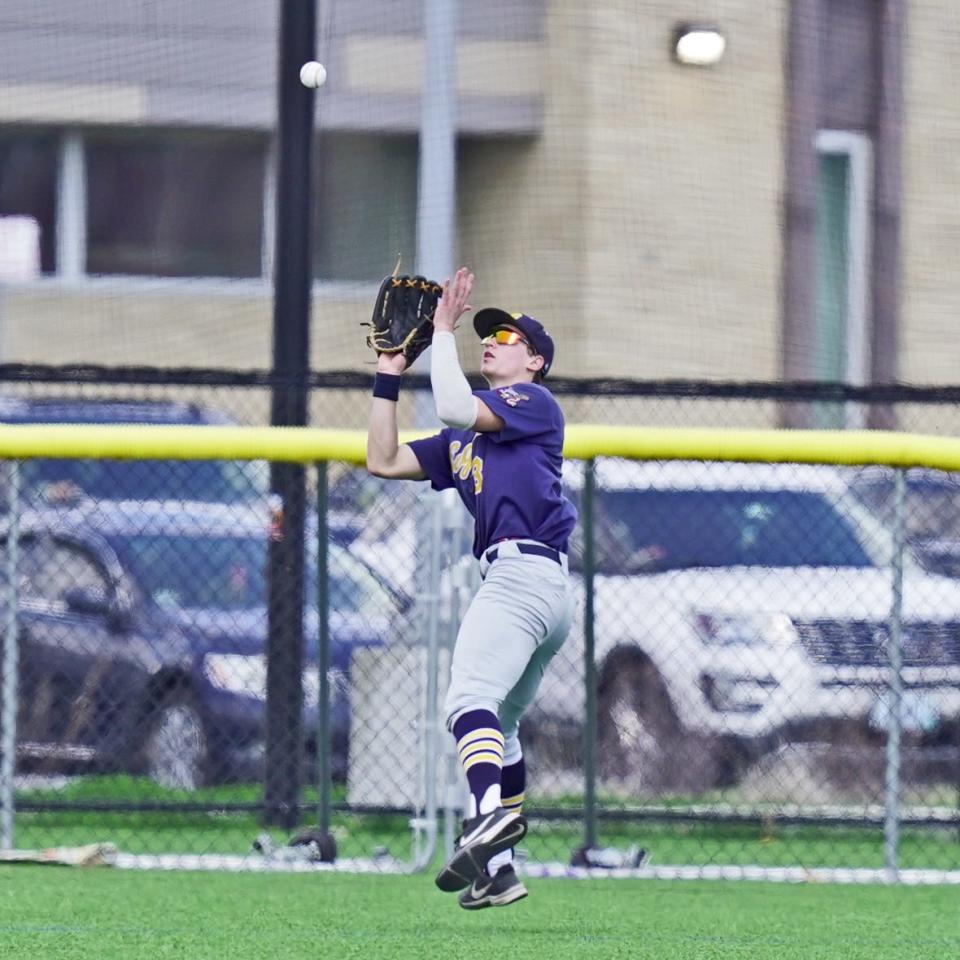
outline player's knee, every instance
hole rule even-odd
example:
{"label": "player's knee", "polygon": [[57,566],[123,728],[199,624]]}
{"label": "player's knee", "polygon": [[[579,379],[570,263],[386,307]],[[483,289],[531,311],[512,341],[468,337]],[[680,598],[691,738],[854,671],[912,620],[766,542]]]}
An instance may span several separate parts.
{"label": "player's knee", "polygon": [[485,710],[497,716],[499,705],[494,699],[472,696],[461,697],[447,698],[444,707],[445,722],[448,730],[452,731],[455,722],[464,713],[476,710]]}

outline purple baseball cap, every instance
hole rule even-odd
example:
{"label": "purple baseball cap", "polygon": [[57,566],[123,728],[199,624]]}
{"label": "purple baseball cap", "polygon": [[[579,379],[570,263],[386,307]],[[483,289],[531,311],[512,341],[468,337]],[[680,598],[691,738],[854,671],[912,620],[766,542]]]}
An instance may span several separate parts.
{"label": "purple baseball cap", "polygon": [[543,376],[547,375],[554,359],[554,341],[546,329],[537,320],[523,313],[512,313],[496,308],[484,308],[474,315],[474,328],[481,339],[487,336],[495,329],[502,326],[511,326],[521,331],[536,353],[543,357],[545,363],[541,369]]}

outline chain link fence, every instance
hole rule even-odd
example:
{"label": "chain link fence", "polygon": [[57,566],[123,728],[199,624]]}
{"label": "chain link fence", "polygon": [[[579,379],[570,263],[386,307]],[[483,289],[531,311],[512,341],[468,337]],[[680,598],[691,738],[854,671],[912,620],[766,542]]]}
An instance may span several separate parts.
{"label": "chain link fence", "polygon": [[[325,862],[349,869],[413,870],[444,854],[459,828],[464,792],[450,738],[437,717],[457,624],[478,582],[467,515],[457,502],[415,483],[384,482],[342,462],[305,470],[304,528],[292,536],[265,462],[46,459],[4,463],[1,598],[4,620],[0,725],[0,840],[5,848],[50,848],[109,842],[137,863],[259,867]],[[579,610],[569,641],[551,665],[520,734],[528,764],[526,870],[645,869],[707,875],[713,869],[947,874],[960,863],[960,488],[956,475],[929,470],[603,459],[566,464],[565,482],[582,515],[570,552]],[[954,391],[563,382],[556,387],[570,423],[772,426],[831,405],[889,408],[902,430],[950,434],[958,415]],[[8,370],[1,420],[9,422],[265,423],[272,384],[268,377],[130,372],[107,383],[102,371],[34,371],[32,380]],[[346,375],[311,384],[311,421],[317,426],[362,427],[369,408],[364,378]],[[406,427],[428,418],[428,396],[411,388],[400,407]]]}

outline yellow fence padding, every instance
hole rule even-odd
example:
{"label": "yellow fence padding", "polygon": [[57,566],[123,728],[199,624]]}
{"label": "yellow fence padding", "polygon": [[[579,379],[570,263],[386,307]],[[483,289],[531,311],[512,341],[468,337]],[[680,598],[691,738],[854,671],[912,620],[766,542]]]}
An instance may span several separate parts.
{"label": "yellow fence padding", "polygon": [[[571,423],[566,430],[565,457],[576,459],[613,456],[637,459],[676,459],[812,463],[849,465],[866,464],[960,470],[960,438],[877,431],[750,430],[702,428],[627,427]],[[364,463],[366,438],[364,431],[290,427],[245,427],[241,426],[0,424],[0,458],[26,458],[179,459],[270,460],[296,462],[340,461],[358,464]],[[402,432],[401,441],[429,435],[430,430]]]}

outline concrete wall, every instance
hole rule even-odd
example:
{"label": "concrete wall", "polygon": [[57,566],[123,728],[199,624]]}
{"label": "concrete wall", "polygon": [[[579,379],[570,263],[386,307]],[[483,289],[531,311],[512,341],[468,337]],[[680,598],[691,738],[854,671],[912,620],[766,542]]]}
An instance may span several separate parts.
{"label": "concrete wall", "polygon": [[[227,285],[180,283],[174,285],[143,281],[109,287],[109,280],[70,288],[49,284],[8,291],[0,310],[0,361],[40,362],[57,364],[80,363],[206,366],[265,369],[271,365],[273,296],[264,284],[236,283],[232,289]],[[370,317],[375,290],[362,285],[353,293],[319,293],[314,296],[312,327],[312,363],[315,369],[362,368],[372,355],[363,343],[365,331],[359,324]]]}
{"label": "concrete wall", "polygon": [[[275,125],[279,4],[274,0],[204,0],[203,4],[165,0],[70,0],[69,4],[44,0],[0,0],[0,122],[156,124],[265,128]],[[316,56],[329,67],[317,118],[326,128],[413,130],[419,119],[419,96],[403,80],[422,63],[422,0],[319,0]],[[532,129],[538,125],[539,95],[517,73],[496,70],[504,55],[522,59],[526,47],[540,39],[543,0],[485,0],[481,16],[473,3],[461,3],[460,32],[465,67],[461,79],[463,128],[476,131]],[[283,69],[298,71],[300,64],[286,64]],[[379,42],[386,50],[371,50]]]}
{"label": "concrete wall", "polygon": [[[536,316],[549,329],[558,344],[553,373],[566,376],[579,374],[590,336],[585,310],[589,286],[585,228],[587,177],[585,159],[587,88],[585,72],[571,68],[573,64],[587,62],[592,54],[585,7],[567,2],[550,3],[543,67],[544,117],[542,134],[535,138],[471,141],[461,152],[459,174],[460,260],[476,268],[477,286],[472,301],[476,307],[494,305]],[[477,355],[468,333],[461,341],[461,356],[466,360]]]}
{"label": "concrete wall", "polygon": [[683,68],[670,60],[669,41],[677,4],[614,2],[593,6],[568,1],[551,4],[547,25],[544,130],[534,142],[490,142],[469,152],[462,167],[461,218],[464,260],[478,265],[478,303],[493,300],[534,313],[558,335],[557,375],[748,378],[775,377],[779,369],[783,76],[785,1],[759,5],[745,0],[688,5],[691,19],[701,14],[722,25],[729,38],[728,57],[714,69]]}
{"label": "concrete wall", "polygon": [[[495,303],[539,316],[558,338],[557,375],[636,376],[774,377],[778,370],[783,2],[767,4],[759,15],[750,0],[692,5],[689,16],[711,13],[729,36],[729,56],[715,69],[683,68],[671,61],[668,44],[676,6],[666,0],[636,4],[620,0],[595,7],[568,0],[548,4],[539,48],[535,20],[523,17],[516,40],[495,35],[463,38],[460,45],[461,81],[474,93],[482,89],[481,68],[496,74],[504,103],[511,87],[534,103],[542,90],[541,132],[467,136],[461,145],[459,178],[460,258],[478,272],[475,306]],[[103,280],[88,286],[8,292],[3,350],[7,359],[264,366],[269,362],[271,309],[266,288],[232,285],[224,296],[206,292],[203,284],[141,285]],[[370,288],[318,294],[313,354],[317,369],[363,365],[358,325],[369,311]],[[349,83],[368,77],[382,99],[411,93],[421,53],[414,37],[402,39],[407,71],[361,70],[356,63],[384,62],[381,39],[353,31],[357,24],[337,6],[338,55]],[[466,327],[461,351],[468,368],[476,366],[475,346]],[[253,26],[240,21],[237,37]]]}
{"label": "concrete wall", "polygon": [[928,0],[908,5],[907,22],[903,192],[903,273],[901,379],[920,384],[960,382],[960,352],[957,335],[960,328],[960,274],[956,268],[960,246],[960,111],[956,92],[960,87],[960,66],[955,55],[960,41],[960,10],[952,0]]}
{"label": "concrete wall", "polygon": [[730,44],[724,60],[712,69],[678,66],[667,57],[668,41],[678,5],[667,0],[636,5],[625,0],[595,7],[590,81],[589,175],[587,233],[590,322],[603,333],[590,339],[589,367],[593,373],[617,356],[618,375],[754,378],[776,377],[779,361],[780,200],[782,171],[784,3],[737,0],[687,5],[686,17],[721,24]]}

